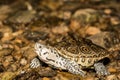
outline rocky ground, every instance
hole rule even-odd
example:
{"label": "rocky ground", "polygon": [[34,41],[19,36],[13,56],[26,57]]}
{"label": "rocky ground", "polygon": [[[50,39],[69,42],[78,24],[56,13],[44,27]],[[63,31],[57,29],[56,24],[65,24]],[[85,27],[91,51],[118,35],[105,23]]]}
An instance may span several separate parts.
{"label": "rocky ground", "polygon": [[1,0],[0,3],[0,80],[120,80],[120,52],[119,54],[120,49],[114,51],[113,58],[110,63],[106,66],[111,74],[107,76],[97,76],[94,70],[89,70],[88,69],[87,74],[84,78],[78,75],[75,75],[62,70],[54,69],[43,63],[44,64],[40,67],[35,69],[31,69],[29,65],[31,60],[37,55],[34,51],[34,46],[35,42],[40,41],[44,42],[42,43],[47,43],[47,40],[55,41],[58,40],[59,36],[67,34],[69,32],[73,32],[85,38],[94,35],[98,33],[107,32],[119,32],[120,30],[120,1],[118,0],[109,0],[111,1],[105,0]]}

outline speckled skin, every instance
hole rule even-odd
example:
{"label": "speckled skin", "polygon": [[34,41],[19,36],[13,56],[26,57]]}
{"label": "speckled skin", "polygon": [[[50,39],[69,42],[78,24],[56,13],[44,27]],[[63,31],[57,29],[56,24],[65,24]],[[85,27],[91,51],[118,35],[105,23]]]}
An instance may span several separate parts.
{"label": "speckled skin", "polygon": [[[48,64],[60,69],[64,69],[69,71],[70,72],[74,74],[79,74],[83,76],[85,75],[85,73],[82,69],[84,68],[91,67],[93,64],[95,69],[97,73],[97,74],[102,75],[108,75],[109,73],[106,69],[104,65],[100,62],[97,62],[100,60],[106,57],[108,57],[109,54],[108,51],[103,48],[99,46],[94,44],[89,40],[81,38],[77,39],[79,38],[72,36],[68,36],[70,37],[63,38],[63,40],[52,45],[53,46],[44,45],[40,43],[36,43],[35,46],[35,51],[37,54],[40,60]],[[32,60],[31,67],[35,68],[33,67],[35,67],[39,64],[36,63],[38,63],[37,59],[33,61]]]}
{"label": "speckled skin", "polygon": [[67,70],[72,73],[77,74],[79,74],[83,76],[85,75],[85,72],[81,70],[80,66],[74,61],[71,60],[66,58],[61,57],[58,53],[61,53],[59,51],[49,46],[46,46],[39,43],[36,43],[35,46],[35,50],[39,58],[39,59],[48,64],[57,68]]}

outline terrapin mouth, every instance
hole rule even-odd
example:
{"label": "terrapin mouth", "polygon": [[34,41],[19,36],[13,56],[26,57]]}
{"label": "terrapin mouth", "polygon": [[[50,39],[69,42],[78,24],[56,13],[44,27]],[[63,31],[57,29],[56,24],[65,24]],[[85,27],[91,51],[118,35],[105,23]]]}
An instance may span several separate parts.
{"label": "terrapin mouth", "polygon": [[36,42],[34,47],[37,52],[39,48],[39,43],[37,42]]}

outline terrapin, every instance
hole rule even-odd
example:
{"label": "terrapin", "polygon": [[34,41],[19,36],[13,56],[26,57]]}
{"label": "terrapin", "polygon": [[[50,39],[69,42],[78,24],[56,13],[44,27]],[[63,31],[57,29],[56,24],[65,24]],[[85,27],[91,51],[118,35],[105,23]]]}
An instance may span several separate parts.
{"label": "terrapin", "polygon": [[[38,43],[38,41],[35,45],[35,51],[37,54],[40,60],[56,68],[60,69],[67,70],[71,73],[76,74],[83,76],[87,73],[86,72],[82,70],[85,68],[88,68],[93,66],[96,71],[97,74],[100,75],[108,75],[109,73],[107,69],[106,69],[104,65],[101,61],[102,60],[107,57],[109,57],[110,53],[105,49],[93,43],[92,42],[91,40],[83,38],[79,38],[78,36],[72,35],[68,35],[67,37],[63,37],[61,41],[55,43],[50,45],[45,45],[41,43]],[[40,64],[40,63],[38,59],[36,58],[34,58],[31,62],[30,66],[33,68],[35,68],[41,65]]]}

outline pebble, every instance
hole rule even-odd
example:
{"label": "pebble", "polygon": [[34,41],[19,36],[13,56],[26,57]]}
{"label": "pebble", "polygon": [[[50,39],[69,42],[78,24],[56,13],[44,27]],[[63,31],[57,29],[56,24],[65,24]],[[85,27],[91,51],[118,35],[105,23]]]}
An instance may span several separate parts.
{"label": "pebble", "polygon": [[110,9],[106,9],[105,8],[104,13],[109,14],[111,14],[112,10]]}
{"label": "pebble", "polygon": [[12,62],[14,61],[12,56],[6,56],[5,59],[4,63],[3,61],[3,65],[6,69],[11,63]]}
{"label": "pebble", "polygon": [[16,76],[14,75],[18,75],[14,72],[15,73],[11,72],[6,72],[2,74],[4,75],[2,77],[1,75],[1,80],[14,80],[12,79]]}
{"label": "pebble", "polygon": [[101,32],[99,28],[94,27],[90,27],[86,30],[86,34],[93,35],[94,35]]}
{"label": "pebble", "polygon": [[107,76],[106,80],[119,80],[116,75],[110,75],[108,76]]}
{"label": "pebble", "polygon": [[110,18],[110,20],[112,25],[116,25],[120,24],[120,19],[117,17],[114,17]]}
{"label": "pebble", "polygon": [[22,54],[18,51],[19,52],[15,52],[13,55],[13,56],[16,60],[20,60],[22,58]]}
{"label": "pebble", "polygon": [[5,71],[5,67],[2,65],[0,65],[0,73]]}
{"label": "pebble", "polygon": [[0,50],[0,57],[10,55],[12,51],[12,49],[2,49],[4,50]]}
{"label": "pebble", "polygon": [[98,14],[96,10],[89,8],[85,8],[87,9],[80,9],[75,12],[72,17],[74,19],[78,21],[82,24],[84,23],[88,23],[95,22],[97,20],[98,16]]}
{"label": "pebble", "polygon": [[113,73],[117,72],[117,69],[116,69],[112,67],[110,67],[109,69],[108,67],[108,71],[111,73]]}
{"label": "pebble", "polygon": [[36,18],[35,13],[36,15],[36,11],[31,11],[33,10],[27,11],[28,10],[22,11],[24,10],[16,12],[13,16],[10,16],[7,20],[8,22],[13,23],[25,23],[23,24],[29,23],[34,19]]}
{"label": "pebble", "polygon": [[12,56],[10,55],[11,56],[6,56],[5,58],[5,62],[13,62],[14,61]]}
{"label": "pebble", "polygon": [[66,26],[58,26],[60,27],[56,27],[52,28],[52,32],[56,34],[63,34],[69,31],[68,27]]}
{"label": "pebble", "polygon": [[36,68],[35,71],[38,72],[39,75],[43,77],[52,77],[56,75],[58,73],[56,71],[48,67],[47,68],[41,67],[40,68]]}
{"label": "pebble", "polygon": [[16,71],[18,67],[17,66],[16,64],[12,64],[11,66],[10,64],[11,70],[9,71]]}
{"label": "pebble", "polygon": [[6,69],[10,64],[10,62],[3,62],[3,65]]}
{"label": "pebble", "polygon": [[20,64],[24,66],[25,65],[27,64],[27,60],[24,58],[22,58],[20,62]]}
{"label": "pebble", "polygon": [[51,80],[49,78],[45,77],[44,76],[43,80]]}

